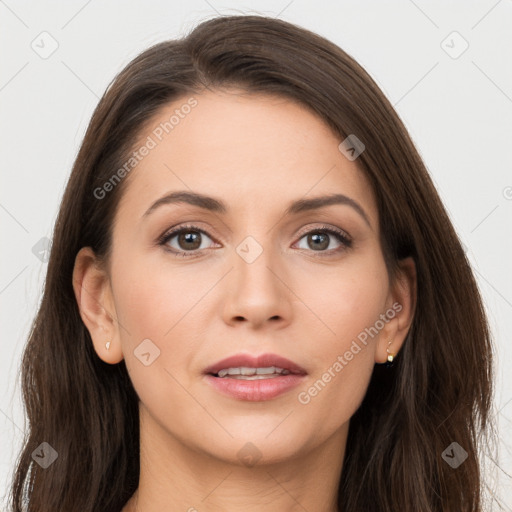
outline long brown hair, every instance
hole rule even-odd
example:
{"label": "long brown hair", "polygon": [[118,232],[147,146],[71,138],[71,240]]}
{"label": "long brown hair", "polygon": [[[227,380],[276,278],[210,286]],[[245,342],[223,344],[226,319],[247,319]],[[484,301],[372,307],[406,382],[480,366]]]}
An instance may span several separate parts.
{"label": "long brown hair", "polygon": [[[184,38],[158,43],[132,60],[111,83],[94,112],[72,170],[55,226],[43,297],[22,358],[21,374],[23,397],[29,422],[28,436],[18,459],[11,491],[13,511],[41,512],[50,510],[86,512],[119,511],[138,487],[139,467],[138,399],[123,361],[116,365],[105,364],[96,354],[88,331],[81,319],[72,286],[73,260],[81,247],[90,246],[100,258],[108,259],[112,238],[112,224],[126,179],[100,200],[95,193],[127,159],[148,120],[163,106],[184,95],[199,93],[206,88],[240,87],[249,92],[277,94],[311,108],[343,140],[352,133],[366,145],[356,162],[370,180],[378,206],[382,247],[391,281],[395,276],[399,260],[412,255],[417,269],[417,301],[413,323],[393,369],[376,366],[364,401],[351,419],[339,493],[339,508],[345,512],[425,511],[473,512],[482,511],[483,477],[479,460],[489,427],[492,392],[492,340],[479,290],[464,250],[420,156],[395,110],[366,71],[343,50],[317,34],[278,19],[244,15],[221,17],[205,21]],[[59,454],[55,462],[43,469],[31,455],[45,441]],[[455,442],[467,453],[467,459],[455,469],[441,454]]]}

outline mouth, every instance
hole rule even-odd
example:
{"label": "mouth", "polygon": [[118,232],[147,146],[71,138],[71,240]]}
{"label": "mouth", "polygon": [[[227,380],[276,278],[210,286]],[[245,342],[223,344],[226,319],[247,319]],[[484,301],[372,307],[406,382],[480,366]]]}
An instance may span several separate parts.
{"label": "mouth", "polygon": [[223,394],[240,400],[255,401],[269,400],[286,392],[297,386],[307,374],[306,370],[297,364],[281,356],[273,354],[265,354],[258,356],[253,356],[245,354],[239,354],[222,360],[205,369],[204,373],[206,381]]}
{"label": "mouth", "polygon": [[257,356],[253,356],[246,354],[239,354],[224,359],[205,369],[204,374],[222,378],[235,378],[241,380],[253,380],[273,378],[283,375],[307,375],[306,370],[292,361],[281,356],[273,354],[264,354]]}
{"label": "mouth", "polygon": [[266,367],[262,367],[254,368],[241,366],[243,367],[232,367],[220,370],[215,376],[221,378],[233,378],[239,380],[258,380],[278,377],[281,375],[287,375],[291,373],[289,370],[274,366]]}

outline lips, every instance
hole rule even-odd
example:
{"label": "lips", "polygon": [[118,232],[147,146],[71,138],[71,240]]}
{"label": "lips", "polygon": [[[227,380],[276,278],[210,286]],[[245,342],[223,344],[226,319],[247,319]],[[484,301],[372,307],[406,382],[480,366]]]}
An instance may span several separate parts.
{"label": "lips", "polygon": [[295,388],[304,383],[307,373],[304,368],[284,357],[273,354],[265,354],[257,356],[253,356],[246,354],[238,354],[219,361],[206,369],[204,373],[204,382],[219,393],[232,399],[243,401],[268,401],[281,396],[287,396]]}
{"label": "lips", "polygon": [[284,357],[274,354],[263,354],[258,356],[254,356],[247,354],[238,354],[219,361],[205,369],[204,374],[217,376],[219,371],[234,368],[266,368],[275,367],[296,375],[307,375],[306,370],[297,364]]}

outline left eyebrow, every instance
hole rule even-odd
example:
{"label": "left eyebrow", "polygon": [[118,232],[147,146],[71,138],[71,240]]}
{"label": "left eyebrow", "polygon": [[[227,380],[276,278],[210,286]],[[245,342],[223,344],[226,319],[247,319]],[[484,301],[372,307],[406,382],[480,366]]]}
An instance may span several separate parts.
{"label": "left eyebrow", "polygon": [[[179,203],[184,203],[193,205],[220,214],[226,214],[228,210],[227,205],[221,200],[195,192],[183,191],[177,191],[165,195],[153,203],[143,215],[143,218],[148,216],[159,207],[165,205]],[[363,208],[356,201],[349,197],[342,194],[333,194],[331,195],[322,196],[306,199],[299,199],[291,202],[285,211],[284,215],[295,215],[302,212],[314,210],[336,204],[347,205],[351,207],[364,219],[368,226],[372,229],[368,216]]]}
{"label": "left eyebrow", "polygon": [[291,215],[324,207],[336,204],[347,205],[353,208],[365,221],[370,228],[372,228],[368,216],[363,208],[356,201],[349,197],[342,194],[331,194],[333,195],[321,196],[309,199],[300,199],[291,203],[285,211],[285,215]]}

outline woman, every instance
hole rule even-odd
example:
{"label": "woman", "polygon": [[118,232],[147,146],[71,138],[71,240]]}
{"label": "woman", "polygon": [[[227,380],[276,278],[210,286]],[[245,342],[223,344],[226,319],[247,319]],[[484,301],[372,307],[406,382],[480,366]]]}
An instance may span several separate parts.
{"label": "woman", "polygon": [[481,298],[466,255],[422,161],[396,112],[368,74],[343,50],[319,36],[284,21],[258,16],[227,16],[203,22],[184,39],[160,43],[139,55],[116,77],[95,110],[71,174],[56,223],[43,300],[22,360],[23,390],[31,432],[20,458],[11,490],[13,510],[30,510],[154,512],[163,510],[232,511],[481,511],[484,484],[478,460],[488,428],[492,389],[491,338]]}

